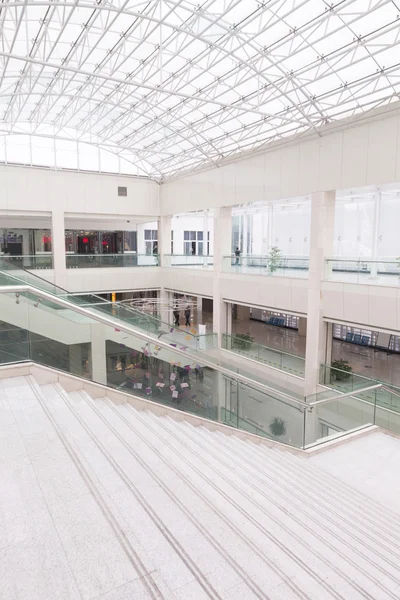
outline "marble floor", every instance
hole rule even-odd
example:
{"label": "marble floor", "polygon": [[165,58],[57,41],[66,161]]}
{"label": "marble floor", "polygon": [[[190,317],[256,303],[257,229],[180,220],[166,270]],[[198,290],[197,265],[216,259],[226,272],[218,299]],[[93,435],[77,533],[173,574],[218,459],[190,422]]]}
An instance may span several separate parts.
{"label": "marble floor", "polygon": [[[383,496],[377,500],[371,492],[372,486],[362,484],[361,477],[355,488],[303,457],[192,425],[190,416],[176,422],[165,415],[165,408],[151,405],[148,410],[137,411],[130,402],[115,402],[106,398],[93,399],[82,390],[68,392],[55,383],[39,385],[31,376],[0,380],[0,599],[12,600],[394,600],[400,597],[400,513],[398,505],[390,509]],[[398,451],[399,440],[392,440],[386,456]],[[380,486],[381,476],[374,464],[374,486]],[[363,480],[369,481],[368,461],[364,460]],[[397,478],[397,466],[391,461],[392,477]],[[340,449],[346,462],[345,444]],[[387,468],[384,485],[390,480]],[[375,444],[371,433],[371,452]]]}

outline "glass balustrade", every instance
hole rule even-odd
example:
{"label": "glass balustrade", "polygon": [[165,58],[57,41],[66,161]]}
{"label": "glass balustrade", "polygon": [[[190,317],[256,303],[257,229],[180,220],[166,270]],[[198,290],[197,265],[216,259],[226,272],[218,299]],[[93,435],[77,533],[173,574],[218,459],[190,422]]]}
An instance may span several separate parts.
{"label": "glass balustrade", "polygon": [[148,267],[159,266],[159,254],[72,254],[66,254],[66,269],[93,268],[107,268],[130,267]]}
{"label": "glass balustrade", "polygon": [[[328,365],[321,365],[320,378],[321,385],[328,386],[332,389],[320,393],[322,394],[334,394],[336,390],[345,393],[352,392],[367,402],[376,402],[378,406],[394,411],[400,414],[400,388],[397,387],[380,380],[368,378],[354,373],[341,370]],[[376,394],[370,388],[376,385],[380,386]]]}
{"label": "glass balustrade", "polygon": [[301,257],[281,257],[277,259],[264,256],[247,255],[247,256],[223,255],[223,271],[229,273],[241,273],[255,275],[293,277],[308,278],[309,259]]}
{"label": "glass balustrade", "polygon": [[[351,397],[336,391],[337,396],[325,397],[322,402],[315,401],[308,404],[288,393],[272,387],[258,386],[254,380],[238,381],[233,371],[228,373],[207,363],[209,354],[203,363],[200,357],[162,340],[147,341],[140,337],[139,333],[126,325],[120,329],[116,320],[112,325],[100,320],[100,312],[95,312],[90,304],[82,305],[73,304],[58,295],[53,297],[40,290],[10,292],[0,288],[0,362],[7,364],[28,360],[95,381],[134,395],[212,420],[289,445],[301,448],[320,442],[327,436],[341,434],[375,422],[376,399],[368,400],[358,396],[366,391],[361,388]],[[330,426],[326,426],[328,416]]]}
{"label": "glass balustrade", "polygon": [[327,258],[325,261],[325,271],[324,276],[326,280],[372,285],[377,285],[398,286],[400,282],[400,260],[396,258],[390,259],[372,260],[361,258],[355,258],[351,259],[345,258]]}
{"label": "glass balustrade", "polygon": [[310,409],[305,419],[304,442],[305,447],[312,446],[326,441],[326,438],[336,438],[358,429],[371,426],[377,423],[377,394],[381,386],[375,385],[368,388],[368,400],[366,400],[362,389],[354,393],[339,394],[333,390],[325,390],[307,398]]}
{"label": "glass balustrade", "polygon": [[0,258],[3,264],[9,264],[17,268],[24,269],[29,269],[33,270],[40,269],[53,269],[53,256],[50,254],[43,254],[41,255],[18,255],[12,256],[4,255],[0,255]]}
{"label": "glass balustrade", "polygon": [[305,372],[305,359],[301,357],[262,345],[252,341],[240,335],[235,336],[231,336],[224,334],[222,340],[222,347],[225,349],[273,367],[298,376],[304,378]]}
{"label": "glass balustrade", "polygon": [[214,264],[214,257],[209,255],[205,256],[200,255],[168,254],[163,255],[163,266],[168,267],[194,268],[199,269],[212,269]]}

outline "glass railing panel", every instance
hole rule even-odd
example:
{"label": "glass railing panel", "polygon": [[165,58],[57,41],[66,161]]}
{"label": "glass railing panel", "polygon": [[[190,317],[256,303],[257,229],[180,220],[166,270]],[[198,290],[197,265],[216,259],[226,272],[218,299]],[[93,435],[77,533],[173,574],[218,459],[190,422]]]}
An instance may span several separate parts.
{"label": "glass railing panel", "polygon": [[344,396],[336,394],[336,396],[331,398],[326,395],[324,399],[320,397],[319,403],[310,406],[311,410],[307,410],[305,414],[305,446],[307,446],[325,442],[327,439],[347,434],[352,431],[363,427],[367,427],[375,424],[376,406],[376,394],[377,390],[370,390],[372,401],[366,401],[359,394]]}
{"label": "glass railing panel", "polygon": [[105,313],[123,322],[139,329],[164,341],[168,341],[172,347],[178,347],[184,350],[187,348],[199,351],[203,351],[217,347],[217,338],[216,334],[210,333],[211,334],[197,335],[195,327],[185,329],[175,326],[163,321],[158,317],[141,312],[130,307],[125,303],[113,303],[106,302],[87,307]]}
{"label": "glass railing panel", "polygon": [[305,358],[280,351],[254,342],[245,335],[239,334],[235,336],[223,335],[222,343],[224,348],[275,368],[291,373],[300,377],[304,377],[305,371]]}
{"label": "glass railing panel", "polygon": [[0,364],[6,364],[30,360],[30,348],[29,335],[28,331],[10,323],[8,317],[7,321],[0,320]]}
{"label": "glass railing panel", "polygon": [[303,357],[282,352],[282,364],[281,368],[282,370],[302,378],[306,377],[305,376],[305,358]]}
{"label": "glass railing panel", "polygon": [[[0,285],[19,285],[20,283],[31,285],[49,293],[56,295],[61,295],[66,293],[66,291],[34,273],[17,266],[17,264],[13,264],[1,257],[0,260]],[[9,276],[9,280],[5,279]],[[5,283],[7,280],[9,283]]]}
{"label": "glass railing panel", "polygon": [[185,268],[208,269],[213,269],[214,260],[213,256],[191,255],[170,254],[166,254],[163,258],[164,263],[163,263],[165,267],[178,267]]}
{"label": "glass railing panel", "polygon": [[[237,414],[237,424],[239,428],[301,447],[303,434],[302,417],[304,404],[291,397],[272,388],[268,392],[258,390],[255,386],[238,384],[231,376],[222,376],[217,369],[204,366],[199,355],[198,359],[186,355],[182,348],[189,347],[169,343],[158,346],[162,341],[145,342],[137,332],[119,329],[117,320],[111,326],[95,320],[100,310],[86,307],[90,314],[82,314],[82,307],[69,303],[64,308],[64,300],[60,298],[42,300],[35,292],[22,292],[18,295],[7,293],[0,294],[0,306],[3,317],[0,354],[2,362],[7,363],[28,360],[96,381],[135,395],[210,419],[227,421],[222,415],[221,408]],[[136,315],[136,319],[148,316]]]}
{"label": "glass railing panel", "polygon": [[41,255],[21,255],[15,256],[1,255],[0,258],[3,265],[9,264],[10,268],[23,269],[53,269],[53,256],[50,254],[43,254]]}
{"label": "glass railing panel", "polygon": [[66,265],[67,269],[78,268],[108,268],[129,267],[152,266],[159,266],[159,254],[154,254],[150,255],[144,254],[66,254]]}
{"label": "glass railing panel", "polygon": [[297,403],[292,399],[284,399],[272,391],[268,393],[249,385],[227,380],[227,392],[225,396],[225,405],[221,409],[220,413],[222,421],[231,426],[296,447],[302,448],[304,441],[304,416],[305,404]]}
{"label": "glass railing panel", "polygon": [[223,266],[223,271],[234,273],[242,273],[255,275],[299,277],[308,277],[309,263],[309,259],[301,257],[287,257],[271,258],[267,256],[258,256],[254,255],[242,256],[237,256],[233,255],[225,255],[222,262]]}
{"label": "glass railing panel", "polygon": [[379,389],[377,393],[377,405],[381,406],[390,410],[400,413],[400,389],[396,387],[387,385],[383,383],[383,387]]}
{"label": "glass railing panel", "polygon": [[327,258],[325,261],[325,271],[324,276],[326,280],[340,281],[345,282],[372,285],[380,285],[397,286],[400,276],[400,261],[396,259],[382,259],[376,260],[360,258]]}
{"label": "glass railing panel", "polygon": [[244,430],[250,433],[271,439],[273,437],[265,431],[260,427],[253,424],[241,418],[234,412],[228,410],[222,407],[221,412],[221,422],[231,427]]}
{"label": "glass railing panel", "polygon": [[24,285],[27,283],[24,281],[14,277],[6,272],[0,272],[0,286],[2,287],[7,286]]}
{"label": "glass railing panel", "polygon": [[320,383],[322,384],[340,391],[344,393],[352,392],[364,388],[368,387],[374,383],[376,383],[376,381],[357,374],[326,365],[321,365],[320,378]]}

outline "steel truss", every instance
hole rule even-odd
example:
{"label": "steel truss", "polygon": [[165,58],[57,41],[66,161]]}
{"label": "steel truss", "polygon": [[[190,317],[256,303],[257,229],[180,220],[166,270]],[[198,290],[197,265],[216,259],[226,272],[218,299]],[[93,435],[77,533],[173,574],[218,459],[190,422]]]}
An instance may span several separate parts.
{"label": "steel truss", "polygon": [[318,132],[323,124],[357,115],[400,99],[400,0],[204,0],[9,0],[0,4],[0,161],[141,175],[158,180],[195,169],[279,139],[309,131]]}

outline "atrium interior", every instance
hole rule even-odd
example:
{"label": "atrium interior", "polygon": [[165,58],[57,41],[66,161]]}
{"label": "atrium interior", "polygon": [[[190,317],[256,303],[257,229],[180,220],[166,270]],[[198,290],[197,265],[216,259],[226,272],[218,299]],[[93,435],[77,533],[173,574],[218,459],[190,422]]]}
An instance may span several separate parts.
{"label": "atrium interior", "polygon": [[0,7],[0,533],[0,599],[15,600],[398,600],[400,594],[399,460],[400,447],[400,2],[393,0],[114,0],[107,3],[90,0],[4,0]]}

